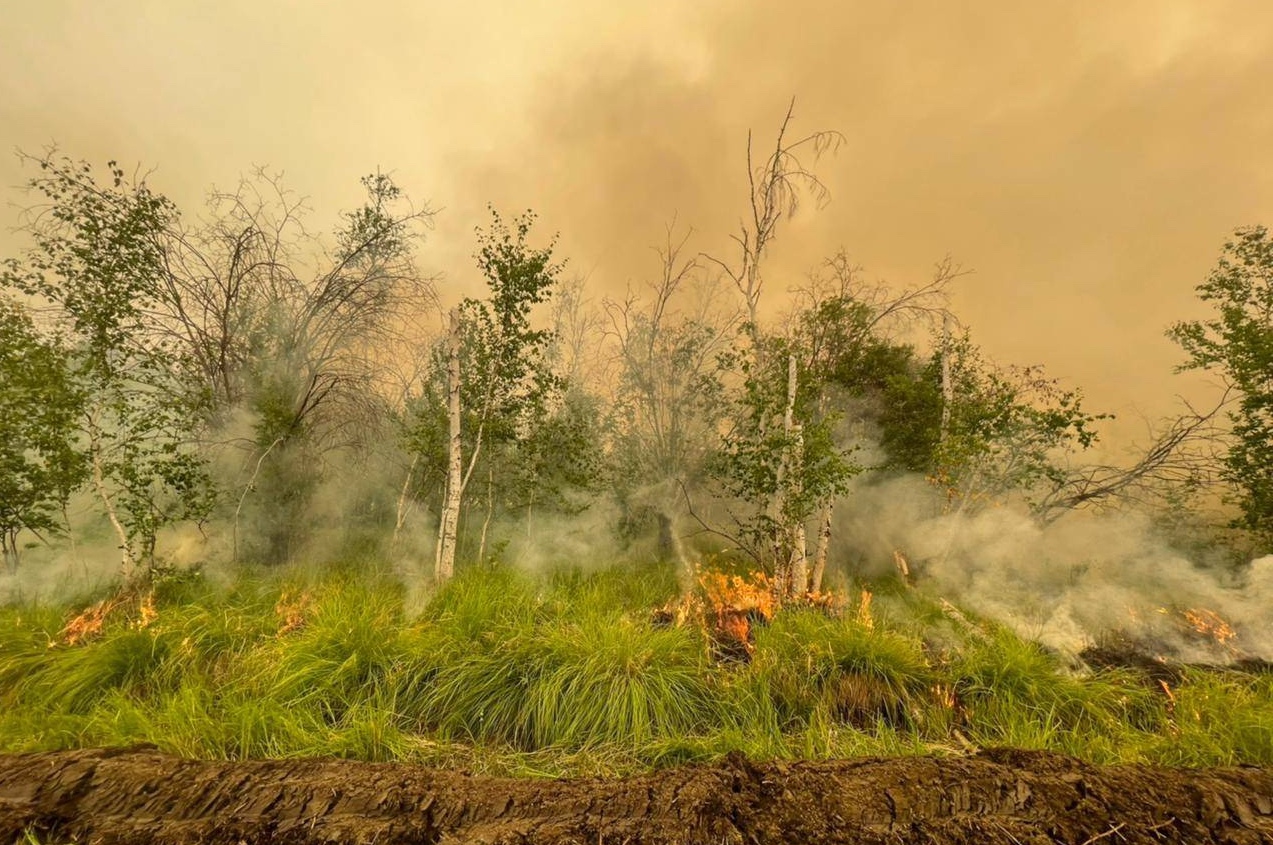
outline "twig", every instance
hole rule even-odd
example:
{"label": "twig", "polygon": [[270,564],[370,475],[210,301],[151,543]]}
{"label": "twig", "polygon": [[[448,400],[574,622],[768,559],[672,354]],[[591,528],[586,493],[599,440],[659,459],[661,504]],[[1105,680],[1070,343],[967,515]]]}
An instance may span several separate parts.
{"label": "twig", "polygon": [[1113,826],[1110,830],[1109,830],[1088,839],[1084,841],[1081,845],[1089,845],[1119,832],[1125,825],[1125,823],[1121,822]]}
{"label": "twig", "polygon": [[734,544],[736,548],[750,556],[758,564],[762,563],[760,557],[752,550],[738,542],[737,538],[712,527],[706,522],[694,511],[691,498],[683,480],[678,478],[677,482],[684,498],[688,515],[696,521],[701,527],[703,532],[714,535],[727,540]]}
{"label": "twig", "polygon": [[272,450],[276,446],[285,438],[279,436],[264,451],[257,460],[254,470],[243,490],[236,507],[234,515],[232,535],[232,543],[233,561],[237,563],[238,559],[238,530],[240,514],[247,494],[253,489],[264,460]]}

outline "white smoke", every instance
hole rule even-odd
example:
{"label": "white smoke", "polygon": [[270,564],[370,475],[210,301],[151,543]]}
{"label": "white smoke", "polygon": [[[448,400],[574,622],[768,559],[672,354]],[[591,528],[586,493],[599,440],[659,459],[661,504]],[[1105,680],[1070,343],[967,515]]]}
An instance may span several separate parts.
{"label": "white smoke", "polygon": [[[1007,504],[945,513],[940,495],[921,479],[910,477],[857,488],[840,521],[840,529],[853,553],[849,566],[868,576],[891,566],[894,549],[909,557],[923,583],[943,597],[1061,651],[1073,654],[1115,633],[1144,638],[1175,659],[1218,662],[1241,657],[1273,658],[1273,556],[1259,558],[1237,572],[1197,565],[1161,537],[1149,517],[1136,512],[1072,512],[1044,525],[1022,505]],[[1226,644],[1192,631],[1183,612],[1208,610],[1233,626],[1237,636]]]}

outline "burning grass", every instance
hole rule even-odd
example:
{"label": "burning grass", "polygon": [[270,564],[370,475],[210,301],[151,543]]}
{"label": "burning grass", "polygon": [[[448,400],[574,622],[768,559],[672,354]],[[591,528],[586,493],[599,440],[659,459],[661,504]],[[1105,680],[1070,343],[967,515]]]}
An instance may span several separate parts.
{"label": "burning grass", "polygon": [[[860,589],[777,612],[763,578],[705,573],[693,602],[679,600],[675,573],[665,569],[560,570],[536,579],[505,567],[470,568],[411,614],[397,581],[368,572],[323,578],[249,577],[224,590],[196,581],[77,609],[18,607],[0,610],[0,749],[13,751],[146,742],[191,757],[230,758],[330,755],[371,760],[408,760],[510,774],[614,773],[741,751],[759,759],[963,752],[1003,745],[1068,752],[1095,762],[1152,762],[1191,765],[1273,762],[1273,674],[1197,668],[1156,676],[1114,661],[1087,671],[1003,629],[915,595],[893,596]],[[1230,648],[1219,618],[1196,611],[1179,617]],[[727,636],[736,646],[732,657],[720,647]],[[742,619],[742,632],[724,624]]]}

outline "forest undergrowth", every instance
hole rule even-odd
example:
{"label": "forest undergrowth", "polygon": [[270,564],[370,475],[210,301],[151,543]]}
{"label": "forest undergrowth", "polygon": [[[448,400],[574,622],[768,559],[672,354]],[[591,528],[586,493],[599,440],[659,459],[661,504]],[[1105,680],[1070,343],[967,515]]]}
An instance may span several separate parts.
{"label": "forest undergrowth", "polygon": [[685,613],[676,572],[663,566],[563,567],[535,576],[500,565],[470,566],[444,587],[416,602],[386,565],[361,561],[326,571],[246,571],[226,585],[192,572],[159,579],[153,586],[65,606],[15,605],[0,609],[0,752],[146,744],[191,758],[231,759],[323,756],[430,764],[479,773],[525,776],[616,775],[741,752],[754,759],[963,754],[996,747],[1057,751],[1096,763],[1139,762],[1178,766],[1273,764],[1273,673],[1183,666],[1164,676],[1129,668],[1093,669],[897,582],[856,585],[840,601],[755,617],[746,649],[725,650],[706,613]]}

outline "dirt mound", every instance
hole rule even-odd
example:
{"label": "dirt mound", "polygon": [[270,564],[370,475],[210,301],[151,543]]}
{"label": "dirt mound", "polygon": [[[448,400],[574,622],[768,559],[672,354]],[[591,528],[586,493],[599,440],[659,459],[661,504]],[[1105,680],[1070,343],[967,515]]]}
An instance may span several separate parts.
{"label": "dirt mound", "polygon": [[29,830],[52,842],[292,845],[296,843],[580,843],[679,843],[1072,843],[1273,843],[1273,769],[1174,770],[1140,766],[1097,767],[1052,754],[1004,751],[957,759],[913,758],[755,764],[734,756],[713,765],[677,767],[627,779],[517,780],[478,777],[421,767],[328,760],[213,762],[178,759],[148,748],[0,756],[0,842],[20,842]]}

